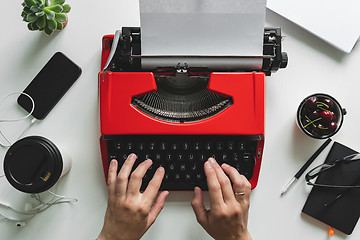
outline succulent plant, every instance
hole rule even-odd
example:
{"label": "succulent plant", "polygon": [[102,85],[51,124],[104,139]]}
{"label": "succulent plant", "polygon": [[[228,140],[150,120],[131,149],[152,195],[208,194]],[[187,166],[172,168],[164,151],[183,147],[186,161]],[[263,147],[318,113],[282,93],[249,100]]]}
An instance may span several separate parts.
{"label": "succulent plant", "polygon": [[28,23],[28,28],[33,31],[38,30],[43,31],[48,35],[52,34],[56,30],[62,30],[66,24],[68,19],[67,14],[71,8],[69,4],[64,4],[66,0],[24,0],[22,6],[24,7],[21,15],[24,21]]}

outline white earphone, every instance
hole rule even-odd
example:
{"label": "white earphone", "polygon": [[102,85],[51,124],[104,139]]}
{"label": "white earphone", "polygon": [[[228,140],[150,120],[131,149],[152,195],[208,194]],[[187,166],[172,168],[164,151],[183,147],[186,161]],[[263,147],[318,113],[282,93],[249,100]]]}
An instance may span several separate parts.
{"label": "white earphone", "polygon": [[56,199],[51,201],[45,202],[40,198],[40,194],[32,194],[31,197],[35,199],[39,202],[39,205],[38,205],[34,207],[32,203],[29,202],[25,204],[24,209],[24,211],[21,211],[17,210],[9,205],[2,203],[0,203],[0,207],[9,209],[18,214],[26,216],[23,218],[17,218],[8,216],[0,211],[0,221],[3,220],[11,221],[15,222],[16,226],[19,227],[23,227],[27,225],[25,224],[29,221],[39,213],[40,213],[46,210],[52,206],[55,205],[63,203],[77,202],[78,200],[74,198],[70,198],[56,194],[48,190],[47,192],[51,194],[52,196],[56,198]]}
{"label": "white earphone", "polygon": [[27,221],[29,221],[33,216],[34,218],[35,214],[29,213],[26,210],[26,208],[30,209],[32,208],[32,204],[30,203],[26,203],[25,206],[25,210],[24,212],[20,211],[17,210],[8,205],[1,203],[0,202],[0,207],[6,208],[11,210],[17,213],[18,214],[27,215],[26,217],[22,218],[16,218],[8,216],[5,214],[0,212],[0,219],[3,220],[11,221],[15,222],[16,226],[19,227],[23,227],[25,226]]}
{"label": "white earphone", "polygon": [[23,227],[27,224],[24,222],[17,222],[16,225],[18,227]]}
{"label": "white earphone", "polygon": [[20,227],[18,228],[25,227],[27,222],[30,219],[19,219],[7,217],[2,216],[3,218],[2,220],[14,221],[15,222],[15,226]]}

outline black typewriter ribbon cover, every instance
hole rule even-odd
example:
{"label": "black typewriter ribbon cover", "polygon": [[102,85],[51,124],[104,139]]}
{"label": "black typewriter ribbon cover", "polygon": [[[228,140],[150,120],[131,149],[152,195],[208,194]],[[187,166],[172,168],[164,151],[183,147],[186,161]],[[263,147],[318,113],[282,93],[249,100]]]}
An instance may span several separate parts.
{"label": "black typewriter ribbon cover", "polygon": [[[348,235],[351,234],[360,216],[360,188],[350,189],[346,190],[337,188],[333,189],[321,187],[313,187],[302,210],[302,212],[338,230]],[[360,160],[349,164],[342,164],[319,174],[316,183],[335,185],[360,185]],[[346,156],[357,152],[350,148],[335,141],[329,153],[326,158],[325,163],[329,163]]]}

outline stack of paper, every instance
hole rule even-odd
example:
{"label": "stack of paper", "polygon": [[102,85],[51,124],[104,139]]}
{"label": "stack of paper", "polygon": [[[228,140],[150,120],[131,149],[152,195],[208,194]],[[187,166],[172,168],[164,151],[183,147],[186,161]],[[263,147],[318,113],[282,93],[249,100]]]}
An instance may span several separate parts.
{"label": "stack of paper", "polygon": [[[151,1],[145,0],[140,0],[141,40],[142,48],[142,68],[171,67],[175,67],[178,63],[182,66],[187,65],[190,67],[208,67],[214,69],[234,68],[237,69],[261,69],[262,62],[262,58],[238,58],[235,56],[262,56],[263,52],[263,39],[266,8],[266,0],[155,0]],[[220,60],[211,56],[223,56]],[[151,58],[151,56],[162,56],[161,58],[157,57]],[[176,56],[166,58],[166,56]],[[187,58],[182,56],[192,56]]]}

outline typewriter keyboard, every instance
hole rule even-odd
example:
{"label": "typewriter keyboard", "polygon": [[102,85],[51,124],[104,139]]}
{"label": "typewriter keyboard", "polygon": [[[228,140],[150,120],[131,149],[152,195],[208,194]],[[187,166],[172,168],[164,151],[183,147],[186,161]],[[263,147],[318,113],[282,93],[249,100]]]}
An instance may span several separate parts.
{"label": "typewriter keyboard", "polygon": [[206,178],[203,165],[209,157],[214,157],[219,164],[226,163],[234,167],[249,180],[251,178],[254,170],[257,141],[248,136],[218,135],[123,135],[119,136],[113,136],[107,139],[108,153],[108,160],[116,159],[119,163],[119,171],[122,165],[130,153],[135,153],[138,157],[134,165],[133,170],[145,159],[151,159],[153,164],[144,177],[141,190],[145,189],[152,177],[156,169],[160,166],[165,167],[165,175],[161,186],[161,190],[193,190],[194,186],[199,186],[202,190],[207,190]]}

